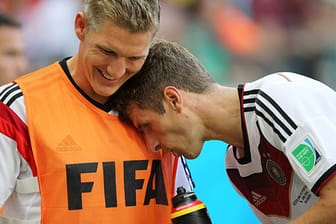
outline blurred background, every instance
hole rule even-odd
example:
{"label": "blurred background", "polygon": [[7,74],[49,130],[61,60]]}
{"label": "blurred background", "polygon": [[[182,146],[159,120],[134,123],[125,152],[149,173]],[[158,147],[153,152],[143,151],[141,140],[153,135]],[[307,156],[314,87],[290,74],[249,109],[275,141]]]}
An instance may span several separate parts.
{"label": "blurred background", "polygon": [[[336,89],[336,76],[332,73],[335,69],[336,47],[336,30],[333,26],[336,18],[336,0],[161,0],[162,14],[161,25],[159,36],[182,44],[195,54],[218,82],[226,85],[235,86],[240,83],[257,79],[267,74],[279,71],[288,71],[300,73],[322,81]],[[12,15],[23,23],[24,36],[27,44],[27,53],[30,63],[30,70],[38,68],[66,56],[72,55],[77,49],[77,41],[73,29],[74,16],[83,0],[0,0],[0,11],[4,11]]]}
{"label": "blurred background", "polygon": [[[302,74],[324,82],[336,90],[336,77],[333,73],[336,69],[336,30],[333,26],[336,19],[336,0],[161,0],[162,15],[161,26],[158,35],[169,40],[179,42],[196,55],[218,83],[231,86],[254,80],[268,74],[280,71],[288,71]],[[29,61],[29,70],[33,70],[51,63],[64,57],[73,55],[77,49],[78,43],[73,30],[74,17],[82,0],[0,0],[0,11],[8,13],[22,22],[26,46],[26,54]],[[224,142],[211,141],[206,144],[200,157],[195,160],[188,161],[196,184],[196,192],[202,200],[206,202],[211,216],[216,224],[226,223],[243,224],[259,223],[251,212],[245,201],[236,194],[228,181],[224,168],[224,157],[226,146]]]}

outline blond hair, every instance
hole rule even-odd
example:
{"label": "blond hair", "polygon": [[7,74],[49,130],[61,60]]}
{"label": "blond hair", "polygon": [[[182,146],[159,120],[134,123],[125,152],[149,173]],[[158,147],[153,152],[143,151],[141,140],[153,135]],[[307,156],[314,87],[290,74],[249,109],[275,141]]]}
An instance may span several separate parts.
{"label": "blond hair", "polygon": [[84,8],[84,12],[86,16],[89,29],[93,29],[95,30],[99,29],[99,25],[108,20],[121,27],[126,28],[131,32],[135,32],[135,33],[151,31],[154,33],[159,29],[160,17],[160,6],[158,0],[85,0]]}

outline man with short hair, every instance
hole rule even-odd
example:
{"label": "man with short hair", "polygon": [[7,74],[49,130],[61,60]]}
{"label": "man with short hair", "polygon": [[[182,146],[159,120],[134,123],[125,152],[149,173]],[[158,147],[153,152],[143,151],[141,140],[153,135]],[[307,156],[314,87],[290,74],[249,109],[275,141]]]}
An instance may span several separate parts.
{"label": "man with short hair", "polygon": [[16,20],[10,16],[4,13],[0,13],[0,84],[4,84],[9,82],[13,80],[27,71],[28,67],[28,60],[26,54],[26,44],[23,36],[22,25]]}
{"label": "man with short hair", "polygon": [[148,151],[140,135],[133,129],[121,123],[111,106],[110,97],[131,77],[140,70],[146,58],[153,39],[159,27],[160,10],[158,0],[86,0],[83,11],[77,13],[74,24],[75,33],[79,40],[79,49],[75,55],[18,78],[12,83],[0,87],[0,206],[4,206],[4,216],[0,218],[0,223],[48,224],[65,223],[95,223],[170,224],[171,200],[177,187],[181,185],[190,190],[192,186],[187,167],[182,159],[175,157],[170,153],[155,153]]}
{"label": "man with short hair", "polygon": [[[196,58],[180,45],[165,41],[158,41],[152,47],[144,65],[139,73],[124,84],[114,96],[115,100],[114,104],[122,119],[132,123],[141,133],[151,151],[171,151],[178,156],[182,155],[190,159],[196,158],[200,153],[204,142],[208,140],[221,140],[229,144],[226,156],[226,171],[235,188],[249,203],[263,224],[277,223],[306,224],[312,223],[327,224],[334,223],[336,219],[336,152],[333,140],[336,135],[336,92],[322,83],[304,76],[288,72],[275,73],[254,81],[246,83],[235,88],[220,85],[213,80]],[[209,170],[209,164],[203,165]]]}

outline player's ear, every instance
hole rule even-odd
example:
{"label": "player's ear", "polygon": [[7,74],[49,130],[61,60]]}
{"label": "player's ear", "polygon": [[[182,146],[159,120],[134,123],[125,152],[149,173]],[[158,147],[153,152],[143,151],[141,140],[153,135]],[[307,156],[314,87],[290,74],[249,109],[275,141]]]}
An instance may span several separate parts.
{"label": "player's ear", "polygon": [[181,93],[176,87],[172,86],[166,86],[164,89],[163,93],[164,97],[164,100],[169,107],[173,110],[180,112],[183,104],[183,102]]}
{"label": "player's ear", "polygon": [[76,14],[74,28],[75,26],[75,33],[79,40],[82,41],[84,40],[85,35],[87,31],[87,23],[85,14],[83,12],[79,12]]}

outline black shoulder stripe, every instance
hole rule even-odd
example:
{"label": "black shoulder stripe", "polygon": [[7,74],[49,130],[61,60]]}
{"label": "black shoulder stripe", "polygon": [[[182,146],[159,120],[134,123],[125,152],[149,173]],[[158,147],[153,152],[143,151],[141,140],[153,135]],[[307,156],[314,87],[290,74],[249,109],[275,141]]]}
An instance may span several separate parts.
{"label": "black shoulder stripe", "polygon": [[[297,126],[294,122],[276,102],[268,95],[264,92],[258,89],[255,89],[244,92],[244,96],[253,96],[243,100],[244,104],[244,111],[246,112],[255,111],[257,116],[261,117],[273,130],[279,137],[281,141],[286,142],[286,137],[282,134],[281,130],[289,136],[292,135],[292,129],[296,130]],[[260,96],[265,100],[262,100],[256,96]],[[263,111],[263,113],[259,108],[258,110],[257,104]],[[278,124],[278,128],[274,125],[274,124]]]}
{"label": "black shoulder stripe", "polygon": [[[255,111],[255,103],[256,99],[255,97],[253,98],[249,98],[245,99],[245,98],[243,99],[243,103],[245,107],[244,108],[244,112],[248,112]],[[244,97],[249,95],[254,95],[258,93],[258,91],[252,90],[253,91],[248,91],[244,92]],[[252,104],[252,106],[246,106],[246,104]]]}
{"label": "black shoulder stripe", "polygon": [[274,107],[292,127],[294,129],[298,128],[297,127],[297,126],[292,120],[281,108],[271,97],[264,92],[263,91],[259,91],[260,95],[264,97],[267,101],[273,105]]}
{"label": "black shoulder stripe", "polygon": [[243,102],[245,104],[251,103],[255,103],[256,99],[257,98],[251,98],[247,99],[244,99]]}
{"label": "black shoulder stripe", "polygon": [[244,92],[244,96],[253,95],[257,94],[261,91],[258,89],[252,89],[254,90],[249,90]]}
{"label": "black shoulder stripe", "polygon": [[248,107],[244,108],[244,112],[248,112],[255,111],[255,106],[250,106],[252,107]]}
{"label": "black shoulder stripe", "polygon": [[5,94],[2,96],[0,100],[2,101],[6,100],[6,99],[10,94],[19,89],[19,87],[18,86],[14,86],[11,88],[7,89],[7,91],[3,93]]}
{"label": "black shoulder stripe", "polygon": [[278,135],[282,142],[285,142],[286,140],[286,139],[281,133],[274,125],[261,111],[257,110],[255,110],[256,114],[260,117],[272,128],[274,132]]}
{"label": "black shoulder stripe", "polygon": [[4,95],[9,91],[15,86],[17,86],[17,84],[13,83],[9,85],[0,92],[0,97]]}
{"label": "black shoulder stripe", "polygon": [[[15,100],[23,95],[22,91],[21,91],[19,86],[15,83],[11,84],[5,88],[0,92],[0,101],[5,103],[6,105],[10,106]],[[16,91],[18,93],[15,93]],[[15,94],[13,95],[14,92]]]}
{"label": "black shoulder stripe", "polygon": [[293,134],[292,133],[291,130],[289,130],[285,124],[271,111],[270,108],[267,107],[264,103],[257,99],[256,101],[257,105],[258,105],[262,108],[263,108],[266,113],[271,116],[275,123],[276,123],[289,135]]}
{"label": "black shoulder stripe", "polygon": [[11,97],[7,103],[6,103],[9,108],[13,102],[18,98],[23,96],[23,94],[24,93],[20,92]]}

